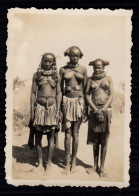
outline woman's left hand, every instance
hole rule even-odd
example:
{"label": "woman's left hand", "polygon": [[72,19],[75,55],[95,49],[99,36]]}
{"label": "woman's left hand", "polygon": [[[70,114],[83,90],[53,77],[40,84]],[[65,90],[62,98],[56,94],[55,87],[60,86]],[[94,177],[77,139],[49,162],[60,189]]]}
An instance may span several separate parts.
{"label": "woman's left hand", "polygon": [[101,111],[104,112],[107,110],[104,108],[102,108]]}
{"label": "woman's left hand", "polygon": [[85,113],[83,119],[83,123],[86,123],[88,121],[88,117]]}
{"label": "woman's left hand", "polygon": [[86,123],[88,120],[88,114],[89,116],[88,111],[88,106],[85,106],[83,117],[83,123]]}
{"label": "woman's left hand", "polygon": [[56,118],[61,122],[62,122],[63,116],[62,112],[59,110],[58,110],[56,114]]}
{"label": "woman's left hand", "polygon": [[104,111],[103,113],[102,109],[100,109],[95,113],[96,119],[100,122],[104,122]]}

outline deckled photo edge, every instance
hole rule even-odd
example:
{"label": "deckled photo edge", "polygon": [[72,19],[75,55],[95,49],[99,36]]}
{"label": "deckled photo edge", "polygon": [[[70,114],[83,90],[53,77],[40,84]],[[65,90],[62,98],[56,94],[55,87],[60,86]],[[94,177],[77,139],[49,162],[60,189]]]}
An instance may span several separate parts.
{"label": "deckled photo edge", "polygon": [[[131,120],[130,107],[131,109],[131,102],[130,98],[131,92],[131,67],[130,69],[131,61],[131,53],[132,41],[131,37],[132,27],[131,18],[132,14],[132,10],[123,10],[123,9],[112,11],[107,9],[107,12],[111,12],[110,14],[112,14],[112,12],[117,12],[117,13],[114,14],[119,14],[118,12],[123,12],[125,13],[121,13],[126,16],[127,20],[126,27],[129,30],[125,32],[128,33],[127,37],[128,41],[126,45],[127,45],[126,55],[127,64],[130,65],[126,68],[129,70],[125,73],[126,78],[125,93],[126,101],[125,105],[129,107],[125,107],[125,113],[129,114],[130,115],[125,115],[125,121],[128,123],[125,123],[125,130],[128,130],[128,134],[124,137],[125,143],[125,149],[126,151],[124,160],[125,162],[124,182],[123,183],[119,182],[110,182],[92,181],[94,182],[86,181],[79,181],[81,182],[73,181],[50,181],[46,182],[42,181],[38,181],[18,180],[13,180],[12,177],[12,114],[13,106],[12,108],[13,96],[12,92],[13,94],[12,88],[13,84],[12,71],[12,67],[10,66],[9,57],[9,51],[11,48],[12,40],[12,32],[10,28],[10,17],[13,17],[14,13],[22,11],[26,13],[27,12],[35,13],[34,12],[45,14],[49,14],[49,12],[52,14],[57,14],[56,12],[60,12],[58,13],[59,15],[62,10],[63,13],[62,9],[54,10],[48,9],[42,10],[38,10],[34,8],[29,9],[11,8],[13,9],[9,9],[8,16],[8,29],[7,50],[7,64],[8,68],[6,74],[6,83],[7,81],[6,90],[6,96],[7,94],[6,103],[6,127],[7,125],[6,134],[6,148],[5,146],[6,160],[5,165],[6,177],[7,183],[11,184],[15,186],[24,185],[28,185],[32,186],[42,184],[45,186],[54,186],[54,184],[62,187],[67,185],[74,186],[84,186],[88,187],[89,186],[93,187],[100,186],[116,186],[120,188],[129,186],[129,181],[130,177],[128,172],[126,171],[129,171],[130,165],[129,157],[131,149],[130,148],[130,135],[131,135],[130,131],[129,124]],[[85,10],[86,14],[94,14],[92,12],[92,11],[96,12],[96,16],[98,11],[99,12],[105,11],[104,15],[109,13],[106,13],[106,9],[99,10],[89,9],[87,13],[87,10]],[[68,11],[66,12],[72,11],[73,13],[71,14],[77,14],[74,12],[83,12],[80,14],[84,14],[84,10],[67,10],[67,8],[64,12]],[[10,50],[10,56],[12,56],[12,52]],[[130,81],[129,78],[129,73],[130,75]]]}

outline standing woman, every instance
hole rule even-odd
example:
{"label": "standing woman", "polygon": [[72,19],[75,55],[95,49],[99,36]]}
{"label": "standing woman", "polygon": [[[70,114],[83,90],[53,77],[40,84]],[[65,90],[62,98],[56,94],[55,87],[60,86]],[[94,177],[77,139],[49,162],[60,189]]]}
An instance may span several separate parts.
{"label": "standing woman", "polygon": [[[106,156],[107,148],[107,144],[110,130],[111,116],[112,118],[111,104],[113,100],[114,95],[112,78],[109,76],[107,76],[105,71],[104,70],[105,66],[109,64],[109,62],[101,59],[97,59],[89,63],[89,65],[93,66],[94,71],[92,77],[88,78],[86,90],[86,99],[90,108],[90,113],[88,123],[88,135],[87,144],[93,144],[94,158],[94,167],[86,171],[90,174],[94,172],[99,172],[100,177],[102,177],[106,176],[106,174],[104,170],[104,164]],[[99,145],[101,145],[100,167],[100,169],[98,168],[99,150]]]}
{"label": "standing woman", "polygon": [[35,144],[37,152],[38,158],[38,163],[39,161],[38,168],[39,170],[43,170],[42,149],[41,143],[42,137],[43,134],[47,134],[48,142],[48,157],[47,164],[46,173],[49,173],[51,166],[51,162],[53,154],[54,148],[54,136],[55,134],[59,129],[58,125],[59,121],[59,115],[61,99],[60,81],[58,75],[56,67],[56,60],[55,56],[51,53],[45,53],[42,57],[42,59],[39,67],[37,71],[34,75],[33,78],[31,96],[31,106],[30,104],[31,119],[33,124],[33,128],[35,131]]}
{"label": "standing woman", "polygon": [[[62,131],[65,131],[65,143],[64,141],[65,147],[66,161],[66,165],[65,169],[63,173],[67,175],[71,172],[72,174],[75,170],[76,162],[77,151],[78,147],[78,141],[79,129],[84,116],[85,103],[84,100],[84,94],[86,85],[87,71],[85,67],[78,64],[79,59],[82,58],[83,54],[80,49],[76,46],[72,46],[65,51],[64,55],[69,57],[69,61],[66,66],[65,66],[60,69],[61,87],[63,95],[63,122]],[[71,158],[70,154],[71,140],[71,136],[72,138],[72,161]],[[71,163],[71,167],[70,169],[70,165]]]}

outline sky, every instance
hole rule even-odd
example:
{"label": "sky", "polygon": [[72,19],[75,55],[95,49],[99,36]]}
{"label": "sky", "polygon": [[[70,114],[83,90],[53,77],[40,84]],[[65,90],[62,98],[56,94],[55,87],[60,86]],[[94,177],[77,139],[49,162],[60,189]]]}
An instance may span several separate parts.
{"label": "sky", "polygon": [[56,58],[57,64],[58,69],[63,66],[69,61],[68,57],[64,57],[64,53],[67,48],[74,45],[79,47],[83,53],[83,57],[80,59],[79,64],[85,66],[88,71],[88,77],[92,74],[94,68],[88,66],[89,62],[97,58],[101,58],[110,62],[110,65],[105,68],[107,75],[111,75],[114,83],[115,88],[118,88],[120,82],[125,80],[124,76],[125,64],[125,49],[126,35],[125,20],[125,16],[100,16],[77,15],[50,15],[42,14],[16,13],[11,20],[11,32],[10,37],[9,52],[11,56],[11,66],[13,67],[14,73],[13,72],[14,77],[18,76],[22,79],[28,80],[28,84],[31,84],[33,74],[37,69],[41,60],[42,55],[47,52],[51,52],[55,54]]}

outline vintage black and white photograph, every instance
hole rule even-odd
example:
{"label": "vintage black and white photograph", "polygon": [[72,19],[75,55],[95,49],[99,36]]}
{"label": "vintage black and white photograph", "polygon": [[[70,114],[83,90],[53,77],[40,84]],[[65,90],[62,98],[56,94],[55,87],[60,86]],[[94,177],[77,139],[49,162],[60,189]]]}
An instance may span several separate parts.
{"label": "vintage black and white photograph", "polygon": [[112,11],[108,9],[90,9],[86,10],[80,9],[63,9],[52,10],[50,9],[38,10],[34,8],[28,9],[13,8],[8,10],[8,19],[7,60],[7,65],[8,69],[6,75],[7,84],[6,91],[6,123],[7,127],[6,134],[6,160],[5,167],[7,183],[15,185],[29,185],[33,186],[41,184],[47,186],[89,186],[93,187],[98,186],[110,186],[125,187],[129,186],[130,128],[131,117],[130,112],[131,103],[130,99],[131,91],[131,51],[132,43],[131,39],[132,27],[131,18],[132,14],[132,10],[127,10],[121,9]]}

